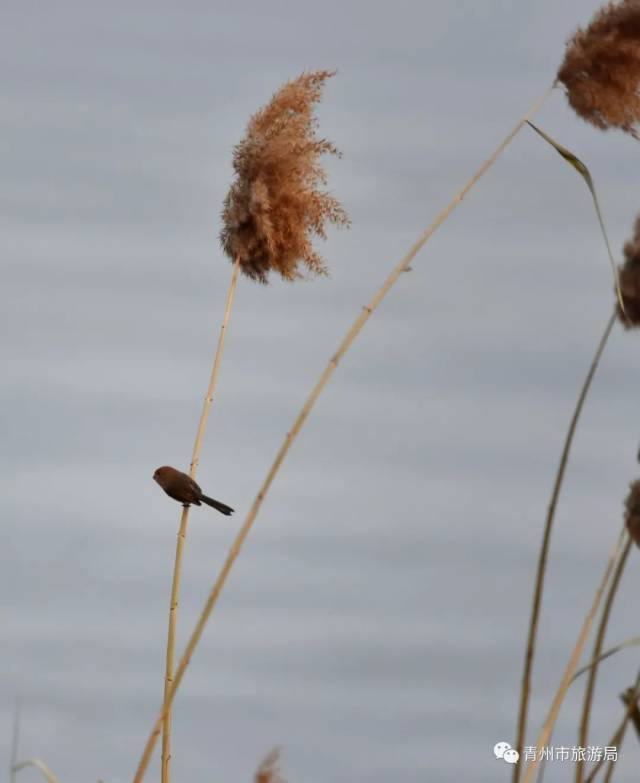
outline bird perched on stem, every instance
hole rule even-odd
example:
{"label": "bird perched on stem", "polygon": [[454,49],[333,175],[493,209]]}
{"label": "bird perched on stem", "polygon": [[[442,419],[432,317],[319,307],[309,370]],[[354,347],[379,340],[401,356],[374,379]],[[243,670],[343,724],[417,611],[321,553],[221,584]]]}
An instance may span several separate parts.
{"label": "bird perched on stem", "polygon": [[188,475],[169,466],[161,466],[154,473],[153,478],[167,494],[187,507],[192,504],[199,506],[204,503],[214,508],[225,515],[231,515],[235,510],[223,503],[204,495],[199,485]]}

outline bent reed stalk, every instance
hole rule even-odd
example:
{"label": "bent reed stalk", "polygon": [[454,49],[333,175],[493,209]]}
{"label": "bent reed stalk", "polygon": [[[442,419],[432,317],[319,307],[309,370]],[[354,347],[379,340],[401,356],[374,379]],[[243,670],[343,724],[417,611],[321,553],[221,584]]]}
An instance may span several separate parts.
{"label": "bent reed stalk", "polygon": [[[607,744],[609,746],[619,747],[625,735],[627,726],[630,720],[634,709],[640,696],[640,672],[629,695],[629,701],[626,707],[624,716],[614,733]],[[604,763],[604,755],[593,767],[585,779],[585,783],[592,783]]]}
{"label": "bent reed stalk", "polygon": [[[519,754],[519,759],[523,758],[523,753],[531,688],[531,680],[543,590],[549,549],[556,508],[562,487],[571,448],[579,419],[603,352],[607,343],[617,316],[615,309],[606,325],[579,394],[565,439],[548,508],[538,560],[525,657],[522,679],[517,731],[516,749]],[[521,764],[520,760],[513,766],[512,783],[519,783]]]}
{"label": "bent reed stalk", "polygon": [[539,762],[539,755],[537,751],[545,747],[553,730],[560,708],[565,697],[585,646],[596,614],[600,605],[607,584],[617,562],[623,551],[623,545],[628,534],[624,526],[608,558],[602,578],[597,588],[592,604],[585,617],[577,640],[555,695],[547,717],[536,742],[536,752],[533,760],[527,765],[523,783],[532,783],[532,779]]}
{"label": "bent reed stalk", "polygon": [[[579,732],[579,747],[586,747],[588,735],[590,718],[597,675],[604,641],[612,608],[633,541],[629,536],[618,563],[610,585],[603,609],[594,644],[592,657],[595,661],[589,672],[584,697],[582,715]],[[576,768],[576,783],[583,783],[585,760],[579,759]]]}
{"label": "bent reed stalk", "polygon": [[[162,783],[169,783],[170,777],[171,741],[171,702],[166,700],[170,693],[174,677],[175,637],[182,570],[182,561],[190,507],[186,506],[182,510],[177,538],[170,604],[167,639],[164,696],[164,703],[166,707],[164,714],[162,752]],[[238,256],[234,264],[227,295],[223,319],[207,391],[204,401],[194,445],[189,474],[195,480],[208,418],[215,390],[224,348],[225,339],[238,280],[240,265]]]}
{"label": "bent reed stalk", "polygon": [[140,783],[143,779],[164,720],[170,709],[187,667],[230,571],[250,530],[270,487],[298,433],[302,428],[317,399],[332,376],[340,361],[370,317],[417,254],[473,187],[499,157],[525,124],[541,107],[555,87],[553,83],[522,117],[498,146],[423,233],[390,274],[368,305],[364,306],[335,353],[330,360],[299,413],[290,431],[286,436],[241,528],[232,546],[221,571],[214,584],[175,673],[174,680],[166,696],[164,704],[148,738],[134,778],[134,783]]}
{"label": "bent reed stalk", "polygon": [[23,769],[31,767],[35,767],[41,772],[47,783],[59,783],[58,778],[42,760],[37,758],[32,758],[12,765],[11,770],[12,776]]}

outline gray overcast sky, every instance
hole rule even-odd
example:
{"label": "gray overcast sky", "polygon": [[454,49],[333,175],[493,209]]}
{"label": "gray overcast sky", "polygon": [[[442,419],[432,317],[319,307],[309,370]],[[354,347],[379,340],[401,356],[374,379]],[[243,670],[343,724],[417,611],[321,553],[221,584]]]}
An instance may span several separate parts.
{"label": "gray overcast sky", "polygon": [[[179,646],[183,644],[263,476],[304,397],[350,323],[406,249],[553,78],[567,37],[599,4],[590,0],[334,2],[9,2],[2,3],[0,45],[2,287],[0,508],[5,529],[0,583],[3,663],[0,679],[0,738],[8,759],[14,695],[24,700],[21,755],[44,758],[64,783],[129,781],[161,700],[166,619],[178,510],[150,479],[157,464],[187,466],[231,270],[218,248],[219,210],[231,178],[231,152],[251,115],[282,82],[309,68],[337,68],[319,111],[321,129],[345,154],[329,164],[332,189],[351,213],[353,229],[332,234],[321,248],[333,276],[301,284],[240,285],[198,478],[207,491],[238,509],[231,522],[204,508],[193,512],[187,545]],[[343,362],[274,485],[188,672],[175,709],[174,779],[246,781],[270,747],[280,743],[290,783],[470,780],[489,783],[509,779],[510,769],[492,757],[494,742],[513,739],[533,568],[552,479],[574,400],[613,303],[610,272],[588,194],[575,172],[530,132],[524,131],[404,275]],[[628,482],[638,475],[638,336],[615,329],[581,424],[553,539],[529,742],[534,742],[618,528]],[[536,120],[589,164],[596,181],[617,255],[638,211],[638,143],[621,134],[595,132],[575,118],[557,90]],[[591,740],[604,746],[621,713],[617,695],[636,675],[638,651],[629,650],[602,666]],[[611,642],[637,634],[638,557],[634,550],[611,625]],[[576,688],[561,711],[554,744],[575,745],[580,689]],[[620,783],[634,779],[639,749],[631,734],[617,776]],[[560,763],[548,765],[546,783],[570,778],[573,770]]]}

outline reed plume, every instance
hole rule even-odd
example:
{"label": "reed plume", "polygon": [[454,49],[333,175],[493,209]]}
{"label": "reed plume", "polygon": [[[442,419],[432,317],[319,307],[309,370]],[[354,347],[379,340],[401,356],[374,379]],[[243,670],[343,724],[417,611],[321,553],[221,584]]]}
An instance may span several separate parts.
{"label": "reed plume", "polygon": [[634,237],[626,243],[623,250],[625,261],[619,268],[618,276],[624,309],[624,313],[618,303],[617,310],[619,319],[623,326],[628,329],[640,326],[640,214],[636,219],[634,226]]}
{"label": "reed plume", "polygon": [[569,103],[576,113],[586,121],[603,130],[618,128],[638,138],[637,127],[640,120],[640,0],[624,0],[609,3],[597,12],[586,29],[579,28],[568,42],[564,58],[557,74],[557,80],[564,85]]}
{"label": "reed plume", "polygon": [[301,265],[314,275],[327,274],[327,269],[322,258],[312,247],[313,236],[325,238],[327,222],[340,226],[349,226],[349,218],[338,200],[320,187],[327,183],[326,173],[318,159],[324,154],[341,155],[332,143],[316,136],[318,122],[314,115],[314,106],[319,102],[325,82],[334,72],[316,71],[303,74],[280,88],[267,105],[251,117],[243,140],[234,148],[233,163],[236,177],[225,199],[222,214],[223,226],[220,237],[224,251],[232,261],[239,259],[241,271],[251,279],[266,283],[272,270],[290,282],[302,276]]}
{"label": "reed plume", "polygon": [[634,481],[630,486],[630,490],[625,501],[625,522],[629,535],[638,546],[640,546],[640,479]]}
{"label": "reed plume", "polygon": [[640,739],[640,710],[638,701],[640,696],[633,687],[629,687],[619,697],[627,709],[630,719],[634,726],[638,739]]}
{"label": "reed plume", "polygon": [[261,763],[256,772],[254,778],[255,783],[286,783],[281,774],[279,766],[280,748],[273,748]]}

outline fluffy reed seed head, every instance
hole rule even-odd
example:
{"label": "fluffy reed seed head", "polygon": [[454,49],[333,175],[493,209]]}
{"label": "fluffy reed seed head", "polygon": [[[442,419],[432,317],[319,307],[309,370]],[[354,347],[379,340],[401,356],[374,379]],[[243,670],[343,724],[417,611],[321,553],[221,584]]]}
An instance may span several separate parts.
{"label": "fluffy reed seed head", "polygon": [[640,121],[640,0],[623,0],[609,3],[597,12],[586,29],[579,28],[567,44],[565,56],[557,75],[557,80],[564,84],[569,103],[576,113],[586,121],[601,129],[618,128],[639,139],[636,127]]}
{"label": "fluffy reed seed head", "polygon": [[640,546],[640,479],[633,482],[630,486],[630,490],[625,502],[625,523],[630,536],[637,545]]}
{"label": "fluffy reed seed head", "polygon": [[325,139],[315,137],[318,124],[313,108],[320,100],[325,81],[334,73],[327,71],[308,72],[282,86],[267,105],[250,118],[244,139],[234,148],[233,165],[236,175],[224,202],[222,214],[223,226],[220,237],[223,250],[233,262],[238,258],[243,274],[265,284],[270,271],[278,272],[286,281],[301,278],[300,265],[304,265],[310,273],[319,275],[328,273],[323,260],[311,245],[314,235],[326,239],[325,227],[327,222],[340,226],[349,226],[348,216],[338,200],[320,187],[327,183],[326,173],[318,160],[324,154],[340,155],[335,146]]}
{"label": "fluffy reed seed head", "polygon": [[619,302],[617,306],[618,317],[623,326],[628,329],[640,326],[640,214],[636,219],[634,226],[634,237],[624,245],[623,250],[625,261],[618,269],[620,289],[624,306],[624,314],[621,310]]}
{"label": "fluffy reed seed head", "polygon": [[256,772],[254,777],[255,783],[286,783],[281,775],[279,768],[279,764],[280,748],[273,748],[262,762]]}

